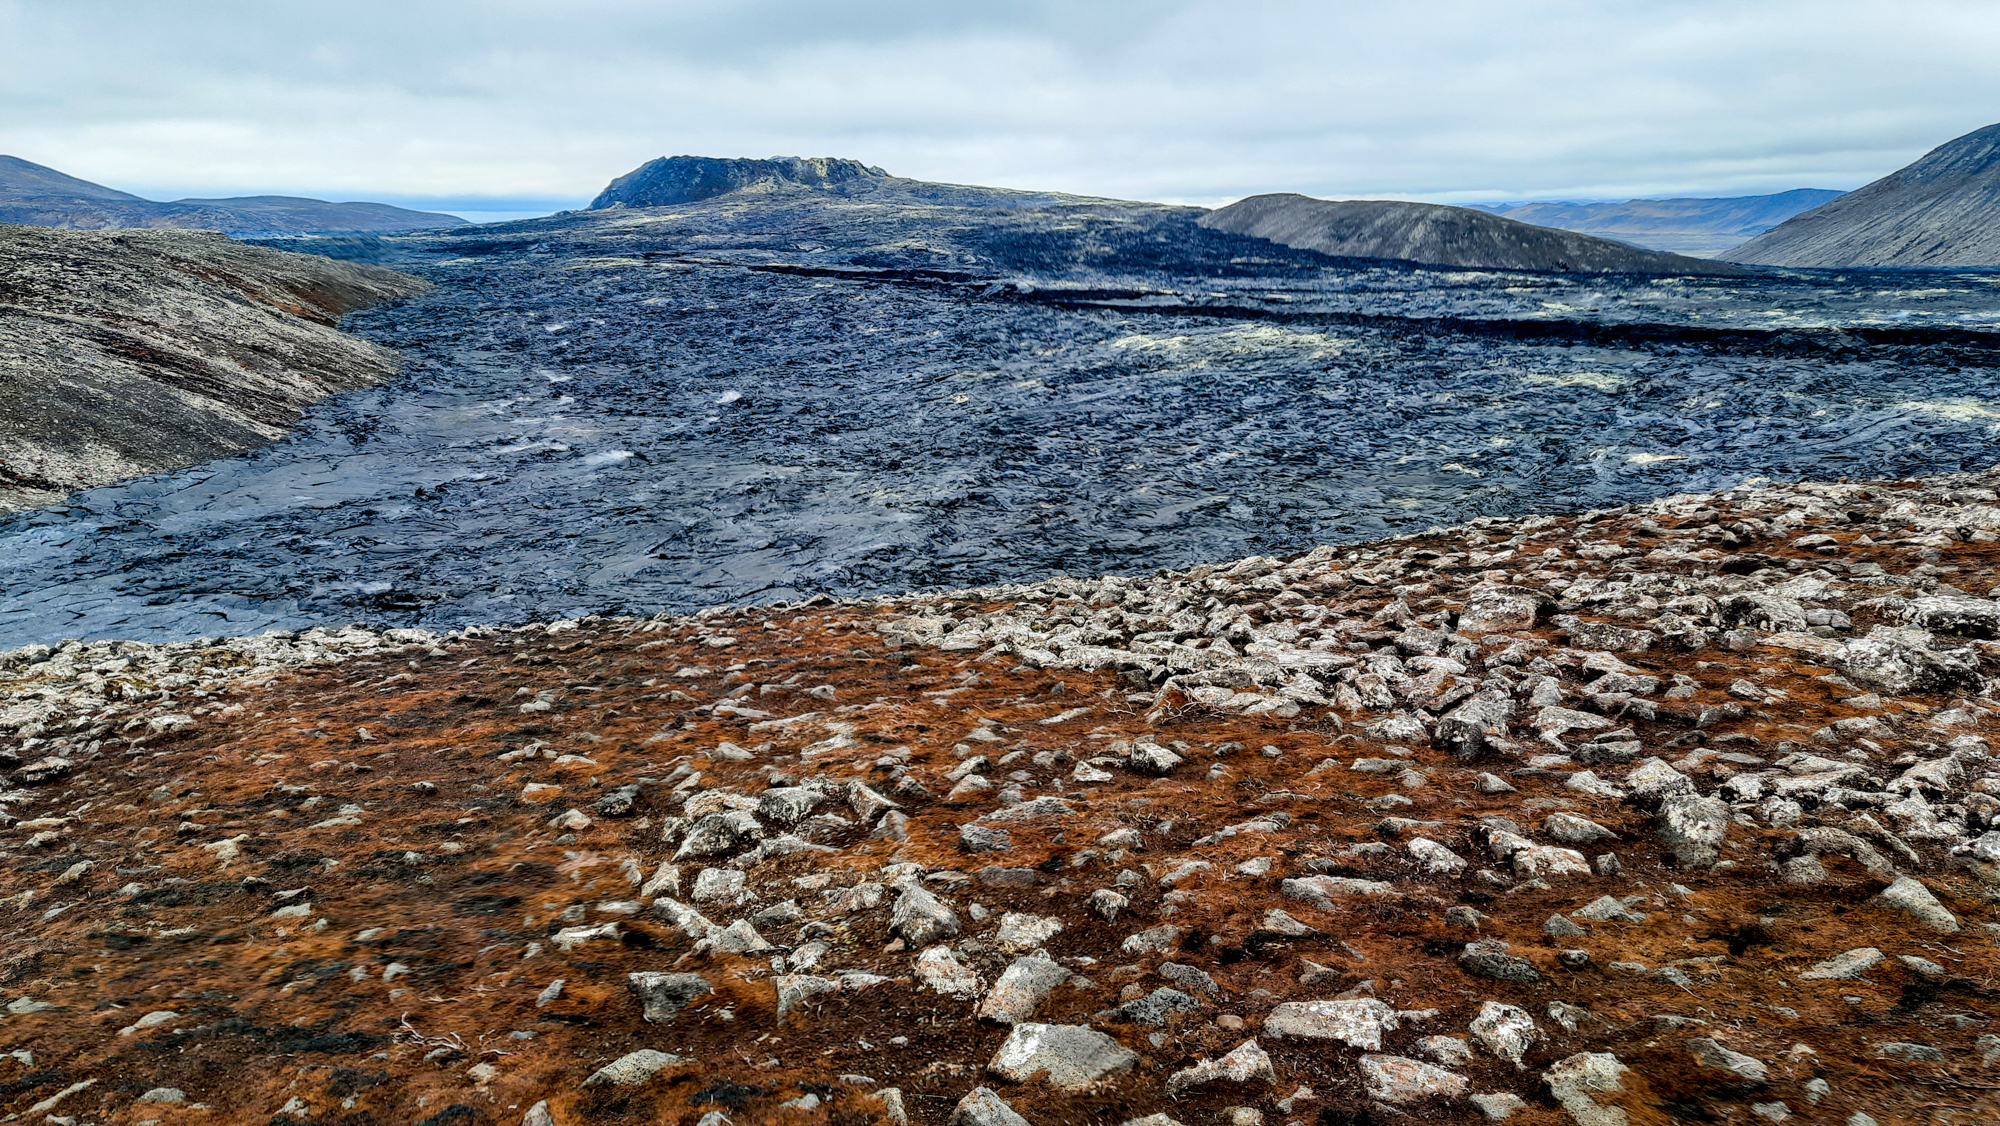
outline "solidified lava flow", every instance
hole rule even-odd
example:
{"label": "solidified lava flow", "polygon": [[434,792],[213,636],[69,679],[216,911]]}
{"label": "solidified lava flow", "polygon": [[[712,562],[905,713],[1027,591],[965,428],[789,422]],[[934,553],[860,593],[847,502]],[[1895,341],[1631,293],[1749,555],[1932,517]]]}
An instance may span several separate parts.
{"label": "solidified lava flow", "polygon": [[1129,573],[1370,538],[1488,514],[1566,511],[1754,480],[1886,476],[1980,468],[1996,460],[1992,273],[1776,272],[1749,278],[1650,278],[1437,270],[1327,257],[1197,227],[1192,209],[1031,198],[1032,206],[722,197],[682,208],[596,213],[370,244],[380,259],[436,283],[428,297],[349,318],[348,327],[401,353],[405,373],[387,385],[323,402],[277,447],[95,491],[0,525],[0,646],[85,637],[177,639],[351,622],[431,628],[962,586],[1066,574]]}

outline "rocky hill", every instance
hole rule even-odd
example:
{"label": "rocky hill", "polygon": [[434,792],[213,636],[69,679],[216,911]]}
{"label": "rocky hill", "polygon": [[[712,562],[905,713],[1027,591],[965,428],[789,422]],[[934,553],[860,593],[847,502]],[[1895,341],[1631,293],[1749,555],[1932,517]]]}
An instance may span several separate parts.
{"label": "rocky hill", "polygon": [[682,156],[657,158],[612,181],[590,205],[590,209],[667,206],[698,201],[749,188],[787,185],[835,191],[858,184],[891,179],[886,171],[851,160],[835,158],[805,158],[737,159]]}
{"label": "rocky hill", "polygon": [[190,231],[85,232],[0,224],[0,514],[48,504],[77,489],[201,462],[267,444],[286,433],[306,406],[330,394],[375,383],[396,370],[392,355],[332,327],[345,312],[424,290],[425,283],[394,271],[237,243],[219,234]]}
{"label": "rocky hill", "polygon": [[414,231],[465,225],[466,221],[454,215],[411,210],[367,201],[336,203],[300,197],[262,196],[156,202],[85,181],[15,157],[0,155],[0,222],[77,229],[114,229],[137,228],[216,230],[244,238],[295,234]]}
{"label": "rocky hill", "polygon": [[1800,189],[1768,195],[1721,198],[1637,199],[1620,202],[1578,203],[1543,201],[1476,208],[1519,221],[1568,230],[1676,254],[1707,256],[1726,251],[1800,213],[1839,197],[1841,192],[1818,189]]}
{"label": "rocky hill", "polygon": [[1976,130],[1936,148],[1911,165],[1798,216],[1720,256],[1731,261],[1775,266],[1814,267],[1909,266],[1926,267],[2000,265],[2000,123]]}
{"label": "rocky hill", "polygon": [[1252,196],[1203,216],[1204,227],[1263,238],[1290,247],[1346,257],[1379,258],[1458,267],[1598,273],[1723,274],[1741,272],[1732,266],[1689,257],[1658,253],[1601,238],[1524,223],[1468,208],[1399,201],[1328,201],[1290,193]]}
{"label": "rocky hill", "polygon": [[1525,1126],[1791,1121],[1876,1125],[1993,1122],[2000,885],[2000,602],[2000,472],[1940,479],[1753,487],[1578,515],[1496,520],[1294,557],[849,603],[822,600],[643,620],[595,618],[446,634],[348,629],[163,646],[103,641],[0,655],[0,716],[5,1108],[25,1120],[485,1124],[820,1122],[904,1124],[1513,1122]]}

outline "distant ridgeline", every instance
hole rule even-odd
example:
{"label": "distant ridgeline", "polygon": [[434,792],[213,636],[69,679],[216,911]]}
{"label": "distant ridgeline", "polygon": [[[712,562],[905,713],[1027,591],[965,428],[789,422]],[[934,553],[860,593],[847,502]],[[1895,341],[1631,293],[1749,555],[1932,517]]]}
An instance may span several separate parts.
{"label": "distant ridgeline", "polygon": [[235,236],[414,231],[464,225],[466,221],[454,215],[411,210],[372,202],[335,203],[299,197],[261,196],[156,202],[67,175],[50,168],[11,156],[0,155],[0,223],[79,229],[121,229],[140,228],[215,230]]}
{"label": "distant ridgeline", "polygon": [[1726,251],[1806,210],[1825,204],[1844,193],[1821,189],[1798,189],[1769,195],[1715,198],[1634,199],[1621,202],[1531,202],[1477,207],[1481,210],[1519,221],[1611,239],[1654,250],[1707,257]]}

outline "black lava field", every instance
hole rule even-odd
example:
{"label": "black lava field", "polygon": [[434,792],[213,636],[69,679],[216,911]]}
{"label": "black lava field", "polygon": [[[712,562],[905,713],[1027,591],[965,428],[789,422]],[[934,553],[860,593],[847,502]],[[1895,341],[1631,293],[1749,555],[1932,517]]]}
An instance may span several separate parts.
{"label": "black lava field", "polygon": [[1606,278],[1436,270],[1333,259],[1194,228],[1185,209],[1023,211],[947,229],[894,209],[871,212],[860,236],[820,209],[767,213],[719,207],[666,216],[590,214],[371,244],[371,252],[437,283],[427,296],[354,316],[349,328],[401,352],[406,370],[389,384],[320,403],[291,437],[265,451],[80,494],[69,504],[0,522],[0,649],[72,636],[166,640],[353,621],[433,627],[977,585],[1063,573],[1131,572],[1360,540],[1488,515],[1610,506],[1747,480],[1897,476],[1990,466],[2000,453],[2000,273],[1793,272],[1738,279]]}

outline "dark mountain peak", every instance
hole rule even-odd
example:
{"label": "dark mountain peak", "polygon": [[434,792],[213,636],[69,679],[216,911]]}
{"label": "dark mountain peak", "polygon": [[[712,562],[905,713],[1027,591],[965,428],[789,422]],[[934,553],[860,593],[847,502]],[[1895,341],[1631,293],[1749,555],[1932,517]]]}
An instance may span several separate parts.
{"label": "dark mountain peak", "polygon": [[782,157],[763,159],[719,158],[682,155],[655,159],[616,179],[590,204],[590,208],[667,206],[693,202],[760,185],[790,185],[825,190],[892,178],[886,171],[851,159]]}
{"label": "dark mountain peak", "polygon": [[1948,141],[1907,166],[1821,206],[1805,212],[1719,256],[1732,261],[1790,267],[1945,266],[2000,266],[2000,124],[1993,124]]}
{"label": "dark mountain peak", "polygon": [[132,202],[145,202],[139,197],[67,175],[51,168],[8,155],[0,155],[0,203],[27,200],[86,200]]}
{"label": "dark mountain peak", "polygon": [[1680,274],[1734,274],[1742,271],[1727,264],[1641,249],[1624,243],[1522,222],[1468,208],[1404,201],[1329,201],[1287,192],[1249,197],[1202,217],[1201,226],[1257,237],[1291,247],[1338,256],[1395,259],[1425,264],[1476,268],[1598,273]]}

